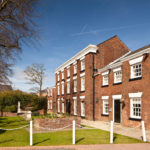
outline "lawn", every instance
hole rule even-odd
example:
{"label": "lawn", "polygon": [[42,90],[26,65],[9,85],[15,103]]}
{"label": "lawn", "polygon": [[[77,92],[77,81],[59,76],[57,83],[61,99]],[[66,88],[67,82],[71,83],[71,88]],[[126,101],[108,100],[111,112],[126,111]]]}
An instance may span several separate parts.
{"label": "lawn", "polygon": [[[33,136],[33,144],[37,146],[41,146],[46,145],[44,146],[53,145],[68,145],[72,144],[72,131],[57,131],[57,132],[37,133],[36,132]],[[94,129],[90,129],[76,130],[76,144],[108,144],[109,142],[109,132],[101,130],[96,129],[92,128]],[[0,146],[28,146],[29,144],[29,133],[27,130],[23,129],[18,129],[20,130],[10,131],[4,131],[0,130]],[[28,122],[23,120],[21,117],[0,117],[0,128],[14,128],[23,126],[27,124],[28,124]],[[114,134],[114,143],[137,143],[142,142],[142,141],[132,138],[116,134]]]}

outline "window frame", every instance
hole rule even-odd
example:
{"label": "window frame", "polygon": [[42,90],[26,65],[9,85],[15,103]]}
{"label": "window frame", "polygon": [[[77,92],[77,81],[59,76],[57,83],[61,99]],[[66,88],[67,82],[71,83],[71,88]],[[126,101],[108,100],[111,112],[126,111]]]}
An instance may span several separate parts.
{"label": "window frame", "polygon": [[[131,65],[131,77],[129,78],[133,79],[142,77],[142,68],[142,63],[140,63],[142,62]],[[141,73],[141,75],[136,76],[135,73],[136,75],[136,69],[139,70],[140,69],[141,70],[140,75]],[[140,65],[141,67],[139,68],[136,68],[136,66],[139,66]],[[137,72],[138,73],[139,75],[139,72]],[[135,66],[135,70],[134,69]]]}
{"label": "window frame", "polygon": [[57,102],[57,112],[60,113],[60,99],[58,99]]}
{"label": "window frame", "polygon": [[[114,74],[114,83],[121,83],[122,81],[122,75],[122,70],[118,70],[120,71],[115,71]],[[118,74],[116,73],[121,73],[120,76],[120,79],[119,81],[117,78],[118,77],[119,77],[119,76],[116,75]]]}
{"label": "window frame", "polygon": [[74,66],[74,74],[77,74],[77,63],[75,63]]}
{"label": "window frame", "polygon": [[[134,119],[141,119],[142,107],[142,101],[141,97],[134,97],[130,98],[130,117]],[[139,107],[140,110],[140,116],[138,115],[139,116],[134,115],[134,109],[133,105],[136,104],[140,104],[140,109]],[[140,103],[136,103],[134,102],[135,100],[138,101],[136,100],[140,101]],[[136,110],[139,108],[137,107],[135,107],[135,111]],[[138,111],[138,113],[139,113],[139,112]]]}
{"label": "window frame", "polygon": [[[76,92],[77,92],[77,78],[75,79],[73,79],[73,86],[74,84],[73,91]],[[75,83],[76,83],[76,84],[75,85]]]}
{"label": "window frame", "polygon": [[[109,115],[109,99],[102,99],[103,103],[103,114],[105,115]],[[107,107],[108,113],[106,110]],[[105,106],[106,105],[108,106]]]}
{"label": "window frame", "polygon": [[70,94],[70,80],[68,80],[67,83],[67,94]]}
{"label": "window frame", "polygon": [[85,91],[85,76],[81,76],[81,91]]}
{"label": "window frame", "polygon": [[82,59],[81,60],[81,71],[85,70],[85,58],[84,58]]}
{"label": "window frame", "polygon": [[77,97],[73,98],[74,102],[74,115],[77,115],[77,98],[75,98]]}
{"label": "window frame", "polygon": [[62,82],[61,85],[62,85],[61,88],[61,94],[64,95],[64,82]]}
{"label": "window frame", "polygon": [[70,67],[68,67],[67,70],[67,77],[70,77]]}
{"label": "window frame", "polygon": [[[81,101],[81,117],[85,117],[85,102]],[[84,106],[84,107],[83,108],[83,106]],[[84,111],[83,112],[83,110],[84,110]]]}

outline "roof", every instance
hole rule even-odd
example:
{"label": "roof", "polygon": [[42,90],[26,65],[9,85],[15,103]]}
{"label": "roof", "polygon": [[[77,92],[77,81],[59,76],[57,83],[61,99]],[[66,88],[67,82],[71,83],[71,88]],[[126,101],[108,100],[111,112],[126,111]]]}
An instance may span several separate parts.
{"label": "roof", "polygon": [[4,91],[8,91],[12,90],[12,86],[10,85],[4,85],[0,84],[0,92]]}
{"label": "roof", "polygon": [[149,45],[143,46],[143,47],[131,52],[130,54],[125,57],[132,55],[133,54],[135,54],[144,50],[148,48],[150,48],[150,43]]}

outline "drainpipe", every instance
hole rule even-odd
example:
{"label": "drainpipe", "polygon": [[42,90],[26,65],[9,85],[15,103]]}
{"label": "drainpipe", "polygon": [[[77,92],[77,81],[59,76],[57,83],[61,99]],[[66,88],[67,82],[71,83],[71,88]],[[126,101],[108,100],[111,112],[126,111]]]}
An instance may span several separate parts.
{"label": "drainpipe", "polygon": [[95,78],[94,74],[95,70],[94,61],[94,53],[93,56],[93,75],[92,73],[93,81],[93,121],[95,121]]}

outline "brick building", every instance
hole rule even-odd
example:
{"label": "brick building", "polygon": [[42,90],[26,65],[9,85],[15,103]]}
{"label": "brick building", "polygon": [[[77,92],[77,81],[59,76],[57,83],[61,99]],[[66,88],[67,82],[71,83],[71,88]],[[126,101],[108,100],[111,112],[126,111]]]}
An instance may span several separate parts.
{"label": "brick building", "polygon": [[150,59],[149,54],[150,50],[150,46],[143,47],[135,51],[131,52],[123,42],[116,36],[115,36],[97,45],[90,45],[88,46],[70,59],[55,70],[56,78],[56,113],[69,113],[76,116],[80,116],[86,119],[93,120],[109,121],[112,120],[115,122],[120,123],[126,126],[135,126],[139,124],[141,120],[145,120],[146,128],[150,128],[150,102],[147,97],[150,97],[149,85],[150,81]]}
{"label": "brick building", "polygon": [[135,126],[139,124],[141,120],[145,121],[146,128],[150,128],[150,103],[149,99],[150,95],[150,90],[149,86],[150,80],[150,59],[149,55],[150,51],[150,45],[149,45],[132,52],[126,54],[120,58],[102,68],[98,69],[98,73],[95,76],[96,83],[95,86],[96,107],[95,108],[96,120],[100,120],[107,121],[113,120],[126,126]]}
{"label": "brick building", "polygon": [[56,88],[54,87],[49,87],[51,88],[47,88],[47,113],[52,113],[53,112],[57,113],[56,109],[57,111],[56,106]]}
{"label": "brick building", "polygon": [[95,82],[98,82],[95,80],[94,73],[95,75],[97,69],[103,67],[107,65],[111,62],[120,57],[126,53],[130,51],[124,43],[116,36],[115,36],[97,45],[90,45],[85,48],[70,59],[55,70],[56,78],[56,88],[57,94],[56,98],[57,104],[57,112],[60,113],[68,113],[74,115],[83,117],[87,119],[94,120],[95,120],[95,89]]}

